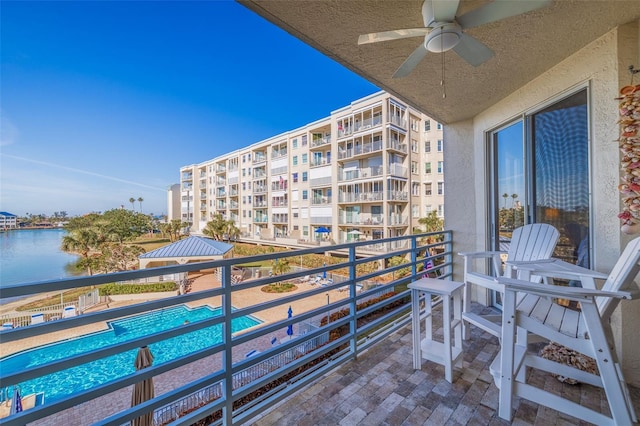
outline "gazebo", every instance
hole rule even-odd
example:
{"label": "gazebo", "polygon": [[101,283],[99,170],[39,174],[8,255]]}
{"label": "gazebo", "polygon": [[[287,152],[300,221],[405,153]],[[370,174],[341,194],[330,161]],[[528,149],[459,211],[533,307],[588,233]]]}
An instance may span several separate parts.
{"label": "gazebo", "polygon": [[233,251],[233,245],[203,237],[195,236],[191,236],[187,238],[143,254],[139,256],[139,265],[140,269],[152,267],[156,267],[172,265],[224,259],[232,257]]}

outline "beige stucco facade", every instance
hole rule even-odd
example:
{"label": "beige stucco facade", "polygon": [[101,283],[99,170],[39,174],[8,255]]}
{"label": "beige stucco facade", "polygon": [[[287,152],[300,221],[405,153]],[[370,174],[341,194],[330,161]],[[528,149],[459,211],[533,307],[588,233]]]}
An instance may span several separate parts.
{"label": "beige stucco facade", "polygon": [[[591,187],[592,191],[591,206],[593,237],[593,268],[600,271],[610,270],[630,237],[620,233],[620,223],[617,217],[621,207],[620,195],[617,189],[620,178],[620,153],[616,141],[619,132],[617,103],[618,89],[630,83],[629,65],[640,64],[640,23],[633,22],[617,28],[599,38],[470,120],[448,124],[445,129],[445,139],[448,148],[445,154],[445,170],[448,192],[445,198],[446,228],[453,229],[456,251],[471,251],[487,249],[488,204],[487,159],[487,132],[513,120],[566,93],[581,87],[589,87]],[[635,332],[640,324],[640,310],[637,301],[624,303],[614,316],[616,339],[627,379],[635,385],[640,384],[640,333]],[[484,291],[477,289],[476,298],[486,303],[488,297]],[[461,279],[462,266],[461,259],[457,257],[455,270]],[[474,214],[469,214],[470,203],[473,207]],[[636,77],[636,83],[640,83],[640,77]]]}

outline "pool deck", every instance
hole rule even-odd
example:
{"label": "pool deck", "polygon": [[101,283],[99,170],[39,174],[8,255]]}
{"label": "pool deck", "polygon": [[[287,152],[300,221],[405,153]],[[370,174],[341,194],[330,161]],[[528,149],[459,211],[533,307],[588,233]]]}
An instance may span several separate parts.
{"label": "pool deck", "polygon": [[[37,422],[38,425],[55,426],[62,424],[73,425],[92,424],[130,406],[133,386],[129,386],[112,393],[63,411]],[[154,377],[154,388],[157,395],[167,392],[201,377],[208,372],[214,371],[216,365],[221,365],[221,355],[214,355]],[[100,322],[31,338],[0,345],[0,357],[42,345],[107,329],[106,323]],[[234,293],[232,305],[241,308],[277,299],[290,294],[264,293],[258,287]],[[349,293],[336,290],[331,290],[291,303],[292,312],[305,312],[327,303],[327,293],[332,302],[347,297]],[[237,346],[234,350],[233,357],[234,362],[244,359],[246,353],[254,349],[270,348],[272,335],[260,337],[249,343]],[[267,323],[283,320],[287,318],[287,309],[271,308],[252,314],[256,318]],[[220,285],[211,275],[202,275],[195,278],[191,285],[190,292],[196,292],[214,288]],[[88,311],[104,310],[139,303],[143,301],[139,299],[126,301],[112,302],[96,306]],[[221,297],[210,297],[186,304],[192,307],[207,305],[218,308],[221,304]],[[26,303],[24,298],[23,300],[6,304],[0,307],[0,313],[13,312],[16,307]],[[309,283],[299,283],[297,292],[307,291],[316,288]],[[0,407],[0,419],[9,415],[9,405],[2,403]],[[275,337],[281,340],[288,336],[284,327]],[[42,296],[34,296],[28,299],[38,298]],[[28,407],[26,400],[24,408]]]}

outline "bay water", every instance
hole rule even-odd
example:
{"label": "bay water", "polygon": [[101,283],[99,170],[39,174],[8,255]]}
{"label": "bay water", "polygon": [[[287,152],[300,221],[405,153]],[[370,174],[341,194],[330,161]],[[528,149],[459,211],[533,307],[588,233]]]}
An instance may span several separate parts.
{"label": "bay water", "polygon": [[[76,261],[78,257],[61,251],[62,240],[66,233],[65,229],[56,229],[22,229],[0,232],[0,298],[2,286],[4,286],[70,277],[77,274],[71,268],[72,263]],[[8,299],[1,299],[0,303],[6,303]]]}

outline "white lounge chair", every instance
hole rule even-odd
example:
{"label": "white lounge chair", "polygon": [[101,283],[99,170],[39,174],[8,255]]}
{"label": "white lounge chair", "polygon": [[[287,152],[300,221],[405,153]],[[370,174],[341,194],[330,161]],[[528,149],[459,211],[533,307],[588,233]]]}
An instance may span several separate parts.
{"label": "white lounge chair", "polygon": [[[559,237],[559,231],[551,225],[538,223],[526,225],[515,229],[512,234],[508,252],[498,251],[472,252],[464,252],[458,254],[464,257],[464,274],[465,288],[463,298],[463,335],[465,340],[469,338],[468,324],[473,324],[495,336],[500,337],[500,315],[479,315],[471,312],[471,296],[472,284],[502,293],[504,287],[495,281],[496,276],[513,277],[512,270],[510,262],[539,260],[551,258]],[[478,259],[491,259],[494,275],[489,275],[478,272],[473,269],[473,262]],[[506,261],[503,273],[502,258],[506,254]],[[539,281],[539,277],[532,277],[531,281]]]}
{"label": "white lounge chair", "polygon": [[73,306],[68,306],[63,309],[62,318],[66,318],[78,316],[77,315],[76,307],[72,305]]}
{"label": "white lounge chair", "polygon": [[42,313],[36,313],[31,315],[31,325],[40,324],[40,323],[44,323],[44,314]]}
{"label": "white lounge chair", "polygon": [[[500,354],[492,364],[490,369],[500,390],[499,403],[499,417],[511,421],[513,396],[517,396],[574,416],[587,422],[602,425],[630,425],[637,420],[616,354],[610,322],[611,316],[620,301],[638,297],[638,286],[634,281],[640,269],[640,238],[636,238],[628,244],[600,290],[595,289],[594,280],[599,278],[595,272],[558,260],[528,265],[528,272],[544,277],[580,280],[583,288],[539,284],[528,281],[501,278],[497,279],[505,287],[503,316],[509,320],[503,320]],[[608,401],[611,417],[579,403],[563,398],[563,394],[549,392],[528,381],[532,375],[526,371],[528,367],[548,372],[603,388]],[[528,352],[527,333],[534,334],[595,359],[599,375],[590,373],[543,358],[536,353]],[[553,298],[568,299],[580,303],[580,312],[554,303]],[[635,335],[638,330],[626,328],[623,332]]]}

